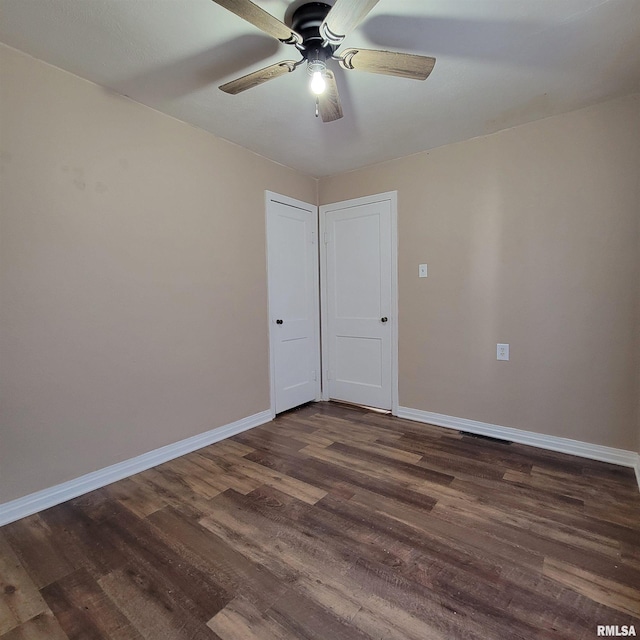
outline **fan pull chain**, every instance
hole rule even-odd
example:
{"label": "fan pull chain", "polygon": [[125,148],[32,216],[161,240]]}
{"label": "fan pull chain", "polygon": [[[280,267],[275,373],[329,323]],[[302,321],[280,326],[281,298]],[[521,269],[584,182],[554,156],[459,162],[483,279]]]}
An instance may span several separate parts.
{"label": "fan pull chain", "polygon": [[319,98],[316,98],[315,115],[316,118],[319,117]]}

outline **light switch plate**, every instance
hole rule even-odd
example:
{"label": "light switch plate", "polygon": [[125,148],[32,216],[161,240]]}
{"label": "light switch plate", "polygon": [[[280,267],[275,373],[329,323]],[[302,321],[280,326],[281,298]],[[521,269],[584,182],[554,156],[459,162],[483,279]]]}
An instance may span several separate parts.
{"label": "light switch plate", "polygon": [[419,277],[422,278],[426,278],[428,274],[427,264],[420,264],[419,267]]}
{"label": "light switch plate", "polygon": [[497,360],[508,361],[509,359],[509,344],[497,344]]}

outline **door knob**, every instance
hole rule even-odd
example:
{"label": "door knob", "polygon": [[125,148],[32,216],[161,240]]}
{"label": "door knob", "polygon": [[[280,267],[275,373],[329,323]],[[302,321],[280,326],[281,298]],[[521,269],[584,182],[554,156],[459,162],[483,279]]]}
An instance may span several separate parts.
{"label": "door knob", "polygon": [[277,319],[276,322],[276,324],[281,325],[283,324],[283,320],[281,319]]}
{"label": "door knob", "polygon": [[386,323],[388,320],[388,318],[386,317],[382,317],[381,320],[382,323]]}

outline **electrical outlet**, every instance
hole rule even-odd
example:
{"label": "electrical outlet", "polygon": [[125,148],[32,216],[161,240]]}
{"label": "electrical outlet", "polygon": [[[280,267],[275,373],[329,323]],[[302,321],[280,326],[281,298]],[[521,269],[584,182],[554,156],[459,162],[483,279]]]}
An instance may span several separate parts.
{"label": "electrical outlet", "polygon": [[419,267],[419,277],[422,278],[426,278],[428,275],[428,265],[426,264],[420,264]]}
{"label": "electrical outlet", "polygon": [[497,360],[505,361],[509,361],[509,344],[497,344]]}

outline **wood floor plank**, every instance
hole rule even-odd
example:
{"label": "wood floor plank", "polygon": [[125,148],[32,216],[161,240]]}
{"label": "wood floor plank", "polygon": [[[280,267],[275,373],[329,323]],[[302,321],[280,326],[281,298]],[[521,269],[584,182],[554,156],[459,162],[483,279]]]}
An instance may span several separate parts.
{"label": "wood floor plank", "polygon": [[[352,447],[347,451],[343,451],[338,444],[325,448],[319,448],[313,445],[309,445],[300,451],[311,457],[339,466],[349,469],[355,469],[375,479],[395,481],[405,484],[415,490],[422,491],[433,485],[448,485],[454,480],[452,476],[415,467],[410,470],[399,465],[383,464],[372,464],[371,456],[359,454],[357,448]],[[352,455],[356,451],[356,456]]]}
{"label": "wood floor plank", "polygon": [[235,437],[235,439],[243,443],[256,448],[263,447],[287,451],[295,451],[304,446],[304,443],[282,434],[275,430],[269,431],[260,428],[249,431],[247,431]]}
{"label": "wood floor plank", "polygon": [[334,580],[323,581],[320,577],[312,580],[302,576],[295,584],[295,588],[305,594],[309,598],[317,600],[323,607],[332,611],[338,617],[361,629],[367,636],[388,640],[422,640],[426,638],[445,640],[445,636],[439,633],[427,622],[389,603],[387,599],[366,593],[352,582],[345,579],[343,585],[336,585]]}
{"label": "wood floor plank", "polygon": [[378,514],[383,514],[400,522],[413,526],[426,528],[430,519],[428,515],[432,508],[422,504],[418,509],[413,505],[406,505],[398,502],[385,496],[382,496],[372,491],[354,487],[350,495],[347,499],[350,505],[357,505]]}
{"label": "wood floor plank", "polygon": [[[523,529],[530,535],[539,537],[541,546],[546,541],[551,545],[555,544],[562,554],[565,550],[576,549],[607,556],[615,559],[619,558],[619,541],[600,535],[592,531],[586,531],[569,526],[554,518],[545,517],[521,510],[503,508],[448,498],[443,498],[434,509],[434,515],[450,521],[463,522],[477,531],[484,531],[503,540],[521,543],[525,541],[521,533]],[[537,547],[537,543],[533,542],[527,547],[532,549]]]}
{"label": "wood floor plank", "polygon": [[133,482],[141,484],[157,493],[169,505],[185,513],[185,517],[192,517],[196,519],[209,512],[211,508],[210,501],[199,493],[195,492],[186,481],[183,475],[179,473],[175,473],[171,470],[160,466],[143,472],[132,477]]}
{"label": "wood floor plank", "polygon": [[558,624],[555,616],[550,621],[544,613],[556,602],[546,594],[520,588],[502,577],[494,582],[486,581],[480,582],[481,587],[474,589],[464,574],[451,565],[442,566],[436,572],[431,564],[425,567],[420,563],[416,563],[409,574],[412,579],[438,594],[445,606],[463,617],[472,617],[485,637],[499,638],[503,636],[505,628],[509,630],[509,637],[526,639],[531,638],[551,640],[570,640],[581,635],[585,631],[583,621],[570,620],[563,626]]}
{"label": "wood floor plank", "polygon": [[[590,599],[634,617],[640,618],[640,582],[636,582],[635,587],[620,583],[615,580],[608,579],[560,560],[552,558],[546,558],[543,570],[545,575],[567,586],[584,595]],[[628,623],[633,625],[633,619]]]}
{"label": "wood floor plank", "polygon": [[[501,468],[511,469],[528,473],[534,465],[534,461],[530,460],[526,455],[516,449],[515,445],[488,443],[481,439],[476,439],[462,436],[459,440],[443,437],[430,439],[429,444],[432,450],[444,455],[460,455],[480,463]],[[419,442],[424,441],[419,434],[406,435]]]}
{"label": "wood floor plank", "polygon": [[226,456],[227,461],[235,467],[239,473],[255,481],[251,491],[264,484],[280,490],[285,493],[310,504],[314,504],[325,496],[327,492],[312,485],[276,471],[247,459],[234,456]]}
{"label": "wood floor plank", "polygon": [[20,561],[7,542],[0,529],[0,636],[40,614],[47,612],[48,608],[35,585],[23,567]]}
{"label": "wood floor plank", "polygon": [[57,620],[52,613],[48,611],[38,615],[7,633],[1,636],[1,640],[71,640],[60,626]]}
{"label": "wood floor plank", "polygon": [[[525,529],[492,519],[485,520],[476,514],[472,519],[463,513],[464,507],[457,510],[457,519],[465,519],[467,525],[477,531],[481,531],[505,543],[524,546],[543,557],[566,561],[581,569],[588,570],[604,578],[615,576],[617,581],[624,585],[631,586],[640,584],[640,571],[621,562],[618,551],[604,544],[599,547],[581,536],[571,536],[571,533],[559,534],[556,526],[550,526],[539,532],[534,531],[535,526]],[[439,504],[434,509],[434,513],[443,513]],[[504,521],[509,520],[505,515]]]}
{"label": "wood floor plank", "polygon": [[62,628],[70,638],[81,638],[85,640],[99,640],[105,637],[115,640],[142,640],[141,636],[87,571],[79,570],[44,588],[42,592],[46,601]]}
{"label": "wood floor plank", "polygon": [[347,492],[353,496],[352,487],[359,487],[365,490],[370,490],[379,495],[387,497],[401,503],[430,509],[436,502],[436,498],[430,496],[425,492],[418,492],[408,488],[403,484],[384,479],[374,478],[353,468],[332,465],[324,461],[303,456],[283,458],[276,456],[264,451],[256,451],[245,457],[258,463],[304,481],[327,491],[341,493]]}
{"label": "wood floor plank", "polygon": [[377,440],[373,442],[355,442],[348,436],[342,435],[338,438],[334,438],[334,442],[342,445],[355,447],[364,453],[391,459],[397,461],[412,464],[418,463],[421,459],[423,454],[396,447],[386,445],[381,443]]}
{"label": "wood floor plank", "polygon": [[118,482],[114,483],[104,488],[106,493],[116,499],[135,514],[140,517],[143,518],[160,509],[164,508],[169,503],[156,491],[151,490],[148,486],[136,483],[134,480],[128,478]]}
{"label": "wood floor plank", "polygon": [[291,630],[293,637],[311,640],[326,640],[326,638],[339,638],[343,640],[367,640],[368,636],[355,626],[343,618],[336,616],[332,610],[323,606],[315,598],[310,598],[299,592],[292,590],[285,597],[281,598],[265,613],[268,617],[287,629]]}
{"label": "wood floor plank", "polygon": [[[300,520],[295,526],[282,527],[288,518],[278,513],[278,505],[268,506],[269,502],[258,495],[242,496],[230,493],[217,498],[230,501],[226,504],[220,504],[221,511],[203,521],[204,525],[214,530],[231,544],[251,555],[259,562],[271,567],[287,564],[309,579],[326,581],[331,576],[333,586],[346,594],[357,594],[365,601],[371,594],[394,601],[389,614],[401,607],[409,607],[411,611],[423,617],[423,624],[436,618],[441,633],[461,633],[454,613],[446,609],[430,608],[425,600],[426,592],[415,585],[407,591],[410,581],[394,573],[393,579],[388,572],[389,553],[380,547],[370,545],[377,532],[371,531],[372,537],[344,538],[349,526],[341,522],[330,522],[326,515],[319,521]],[[467,629],[468,637],[482,638],[482,631],[478,627],[473,634]],[[307,514],[317,511],[299,503],[299,510]],[[393,586],[402,582],[406,587],[395,595]],[[245,509],[234,509],[234,503],[245,504]],[[398,624],[392,614],[387,625]],[[370,557],[365,561],[360,556],[365,550]],[[256,512],[268,518],[256,518]],[[425,637],[436,637],[435,631]],[[288,501],[281,495],[281,503]]]}
{"label": "wood floor plank", "polygon": [[214,616],[207,624],[222,640],[235,640],[239,638],[246,640],[296,640],[297,636],[286,629],[276,621],[258,610],[251,602],[242,596],[238,596],[221,611]]}
{"label": "wood floor plank", "polygon": [[392,440],[401,438],[403,434],[390,432],[390,431],[376,426],[372,419],[366,423],[347,419],[318,417],[309,421],[309,423],[317,427],[315,433],[321,433],[337,442],[341,441],[344,439],[353,443],[358,442],[362,444],[370,443],[383,436],[388,439]]}
{"label": "wood floor plank", "polygon": [[431,450],[424,454],[418,464],[426,468],[453,475],[457,478],[464,478],[472,482],[474,478],[479,478],[493,480],[502,480],[506,470],[501,466],[474,460],[464,456],[458,455],[454,455],[450,453],[444,454],[436,450]]}
{"label": "wood floor plank", "polygon": [[202,449],[199,452],[205,452],[210,450],[214,450],[220,454],[224,455],[227,454],[240,456],[244,456],[254,451],[254,449],[231,439],[226,439]]}
{"label": "wood floor plank", "polygon": [[[184,484],[196,494],[200,496],[205,500],[209,500],[229,488],[229,484],[220,469],[216,468],[210,463],[208,459],[196,453],[181,457],[165,463],[164,467],[183,479]],[[164,472],[163,467],[159,471]]]}
{"label": "wood floor plank", "polygon": [[[237,552],[276,575],[281,575],[286,572],[288,585],[294,585],[301,576],[313,581],[331,578],[338,584],[343,584],[342,576],[357,556],[356,549],[348,556],[332,547],[330,537],[326,531],[311,532],[306,528],[292,526],[293,522],[283,511],[287,496],[281,496],[282,500],[270,500],[261,492],[246,497],[230,492],[217,498],[219,509],[213,515],[203,520],[202,525],[212,532]],[[297,507],[304,510],[310,508],[302,502]],[[354,587],[350,592],[358,593]],[[246,508],[238,508],[242,504]],[[272,495],[277,492],[270,490]]]}
{"label": "wood floor plank", "polygon": [[632,506],[636,508],[630,508],[629,501],[612,502],[603,500],[602,502],[598,501],[592,501],[585,506],[585,515],[612,523],[617,524],[638,530],[640,517],[640,503]]}
{"label": "wood floor plank", "polygon": [[3,532],[12,549],[20,559],[27,572],[38,588],[42,587],[73,572],[74,568],[59,547],[50,529],[38,514],[36,514],[3,527]]}
{"label": "wood floor plank", "polygon": [[[121,553],[103,527],[101,519],[106,511],[100,511],[100,519],[96,520],[87,515],[87,511],[96,515],[93,509],[70,502],[48,510],[42,513],[41,517],[49,528],[58,546],[64,554],[69,563],[73,565],[74,570],[85,569],[96,579],[126,565],[127,561],[125,555]],[[109,513],[116,514],[111,509]]]}
{"label": "wood floor plank", "polygon": [[196,522],[184,518],[180,512],[172,508],[168,508],[152,515],[149,520],[163,538],[166,543],[173,546],[174,550],[192,564],[204,568],[228,593],[242,593],[244,598],[249,600],[254,607],[263,612],[287,589],[291,581],[295,580],[295,572],[285,569],[276,575],[259,563],[255,563],[251,558],[237,551],[234,546],[229,545]]}
{"label": "wood floor plank", "polygon": [[211,640],[215,637],[214,632],[207,627],[205,623],[190,615],[188,611],[177,604],[170,590],[163,589],[154,580],[143,573],[139,573],[131,569],[115,571],[100,579],[99,585],[145,640]]}
{"label": "wood floor plank", "polygon": [[231,460],[224,456],[219,456],[212,450],[207,450],[200,453],[192,454],[194,463],[203,470],[209,472],[215,481],[214,483],[219,486],[221,492],[231,488],[241,493],[246,494],[260,486],[261,482],[245,475],[233,464],[233,458]]}
{"label": "wood floor plank", "polygon": [[315,428],[310,432],[302,432],[294,426],[284,426],[280,428],[280,433],[283,435],[294,438],[302,443],[309,444],[314,444],[320,447],[325,447],[333,444],[334,440],[326,435],[321,435]]}
{"label": "wood floor plank", "polygon": [[166,594],[167,599],[175,602],[175,606],[190,612],[194,616],[205,622],[226,605],[233,597],[210,573],[202,571],[198,566],[190,563],[156,534],[155,530],[149,523],[139,520],[127,511],[123,509],[117,518],[110,519],[102,525],[112,537],[114,543],[127,558],[127,569],[130,576],[144,576],[144,581],[154,584],[154,589],[160,589]]}
{"label": "wood floor plank", "polygon": [[593,640],[597,625],[634,625],[640,633],[640,496],[632,470],[512,443],[494,441],[345,404],[313,403],[282,414],[275,420],[0,529],[0,640],[296,640],[328,638],[363,640]]}

